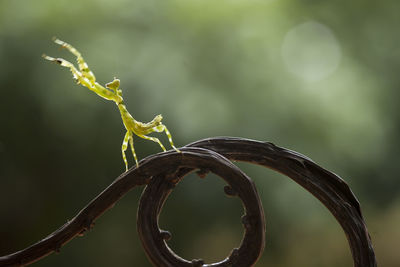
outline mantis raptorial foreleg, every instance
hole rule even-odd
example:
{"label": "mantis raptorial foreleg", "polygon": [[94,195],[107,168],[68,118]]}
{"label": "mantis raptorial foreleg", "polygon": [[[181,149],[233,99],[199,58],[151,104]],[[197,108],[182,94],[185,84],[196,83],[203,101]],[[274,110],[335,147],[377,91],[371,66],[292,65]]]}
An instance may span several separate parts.
{"label": "mantis raptorial foreleg", "polygon": [[84,85],[85,86],[91,86],[89,81],[85,79],[81,72],[78,71],[72,63],[68,61],[61,58],[55,58],[45,55],[42,56],[47,60],[54,62],[64,67],[69,68],[73,75],[74,80],[79,84],[80,83]]}
{"label": "mantis raptorial foreleg", "polygon": [[133,143],[133,133],[142,138],[158,143],[165,152],[165,148],[159,139],[155,137],[146,136],[153,132],[165,132],[167,136],[172,148],[179,152],[181,152],[174,146],[171,135],[166,126],[161,123],[162,115],[157,115],[151,122],[143,123],[135,120],[127,110],[122,97],[122,90],[118,88],[121,80],[114,78],[113,82],[107,83],[105,87],[96,82],[96,79],[93,73],[89,68],[79,51],[69,44],[58,39],[54,39],[54,42],[69,50],[77,59],[79,70],[70,62],[61,58],[55,58],[43,55],[45,59],[56,63],[64,67],[69,68],[72,73],[74,78],[78,84],[81,84],[105,99],[114,101],[119,109],[123,123],[127,131],[124,138],[121,150],[122,150],[122,155],[127,171],[128,169],[128,164],[125,152],[127,149],[129,143],[137,166],[138,166],[138,162]]}
{"label": "mantis raptorial foreleg", "polygon": [[90,80],[93,84],[95,81],[95,77],[93,73],[89,68],[87,64],[84,60],[80,52],[74,48],[74,47],[67,43],[56,38],[54,38],[54,42],[62,47],[67,49],[73,54],[77,57],[78,67],[79,65],[79,70],[82,72],[83,76]]}

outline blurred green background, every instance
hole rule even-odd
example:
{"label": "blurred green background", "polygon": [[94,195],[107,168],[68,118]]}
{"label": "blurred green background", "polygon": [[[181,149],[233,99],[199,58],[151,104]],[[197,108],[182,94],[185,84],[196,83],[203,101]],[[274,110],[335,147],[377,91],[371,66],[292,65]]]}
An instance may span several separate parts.
{"label": "blurred green background", "polygon": [[[360,201],[380,266],[400,266],[400,219],[399,138],[400,2],[396,0],[376,1],[168,0],[96,0],[66,1],[39,0],[33,1],[1,0],[0,9],[0,256],[20,250],[44,237],[67,221],[125,170],[120,151],[124,130],[118,111],[113,103],[105,101],[87,89],[74,83],[68,70],[42,60],[41,53],[74,60],[67,51],[61,50],[50,40],[54,36],[71,43],[81,51],[101,84],[111,81],[114,76],[120,78],[127,107],[137,120],[146,121],[161,113],[178,147],[202,138],[217,136],[237,136],[269,141],[302,153],[346,180]],[[312,196],[288,178],[259,167],[239,164],[256,183],[264,205],[267,223],[267,243],[265,251],[257,266],[352,266],[351,256],[344,233],[331,214]],[[239,245],[243,231],[240,221],[242,208],[239,200],[224,197],[222,180],[211,176],[203,181],[191,175],[179,185],[167,201],[160,220],[161,226],[174,234],[169,245],[184,258],[203,258],[208,262],[222,260],[232,248]],[[99,219],[90,233],[67,244],[61,251],[38,262],[32,266],[150,266],[141,247],[135,227],[136,211],[140,190],[136,189],[129,193]],[[157,144],[135,138],[139,158],[161,151]],[[161,135],[162,141],[168,146],[165,136]]]}

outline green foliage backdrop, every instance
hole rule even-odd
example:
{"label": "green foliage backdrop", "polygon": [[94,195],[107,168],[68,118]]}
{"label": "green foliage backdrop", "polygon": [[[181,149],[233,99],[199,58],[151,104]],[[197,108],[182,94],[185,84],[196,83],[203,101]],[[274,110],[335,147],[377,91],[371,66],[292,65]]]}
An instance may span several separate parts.
{"label": "green foliage backdrop", "polygon": [[[361,202],[380,265],[389,267],[399,266],[400,214],[399,146],[400,22],[400,3],[395,0],[380,1],[196,0],[125,0],[37,1],[1,0],[0,8],[0,254],[4,255],[26,247],[62,225],[124,170],[120,151],[124,130],[116,107],[83,87],[74,84],[68,71],[45,61],[40,57],[42,53],[73,60],[71,56],[50,41],[53,35],[79,48],[101,84],[111,81],[114,76],[120,79],[128,109],[139,121],[148,121],[161,112],[178,146],[206,137],[225,135],[265,140],[301,152],[346,179]],[[255,181],[262,197],[267,219],[267,246],[258,266],[352,266],[351,258],[344,234],[332,215],[314,198],[287,178],[260,168],[239,164]],[[168,201],[161,217],[161,225],[174,233],[170,246],[185,258],[204,258],[207,262],[223,259],[240,241],[243,232],[240,223],[241,206],[238,200],[226,198],[222,193],[223,183],[214,176],[201,181],[193,176],[178,186]],[[84,237],[75,239],[62,249],[60,254],[47,257],[33,266],[150,266],[140,245],[135,227],[136,209],[140,192],[136,189],[98,220],[94,230]],[[159,151],[157,144],[136,139],[136,150],[140,158]]]}

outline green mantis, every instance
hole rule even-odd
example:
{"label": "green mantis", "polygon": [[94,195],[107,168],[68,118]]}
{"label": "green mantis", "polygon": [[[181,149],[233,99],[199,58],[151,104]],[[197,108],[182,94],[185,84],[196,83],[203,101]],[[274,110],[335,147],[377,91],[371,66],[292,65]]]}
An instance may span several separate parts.
{"label": "green mantis", "polygon": [[123,140],[122,147],[122,155],[126,168],[126,172],[128,169],[128,164],[125,152],[127,149],[129,144],[137,166],[138,166],[138,162],[133,143],[133,133],[140,137],[158,143],[163,150],[166,151],[166,149],[158,138],[149,136],[147,135],[156,132],[165,132],[172,148],[179,152],[181,152],[174,146],[171,135],[166,126],[161,122],[163,117],[160,115],[155,116],[153,120],[147,123],[136,121],[128,111],[124,103],[122,95],[122,91],[119,87],[121,83],[119,79],[114,78],[112,82],[106,84],[105,87],[96,82],[96,79],[93,73],[89,68],[79,51],[69,44],[58,39],[54,38],[55,43],[68,50],[77,57],[77,61],[79,70],[70,62],[61,58],[54,58],[43,54],[44,59],[54,62],[64,67],[69,68],[73,75],[75,82],[86,87],[104,99],[114,101],[119,109],[123,123],[127,131]]}

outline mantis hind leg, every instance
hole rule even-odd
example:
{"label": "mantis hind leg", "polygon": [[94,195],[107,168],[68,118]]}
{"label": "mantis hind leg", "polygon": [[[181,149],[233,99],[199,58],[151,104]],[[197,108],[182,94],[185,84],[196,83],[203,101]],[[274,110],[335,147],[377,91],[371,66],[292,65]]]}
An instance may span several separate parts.
{"label": "mantis hind leg", "polygon": [[165,125],[161,124],[162,125],[159,125],[153,128],[156,132],[162,132],[164,131],[168,138],[170,144],[172,148],[178,152],[180,152],[180,150],[179,150],[175,147],[173,142],[172,137],[169,131]]}
{"label": "mantis hind leg", "polygon": [[152,137],[144,135],[137,135],[140,137],[144,139],[150,140],[154,142],[158,143],[163,150],[164,151],[166,151],[165,147],[163,145],[159,139],[155,137]]}

